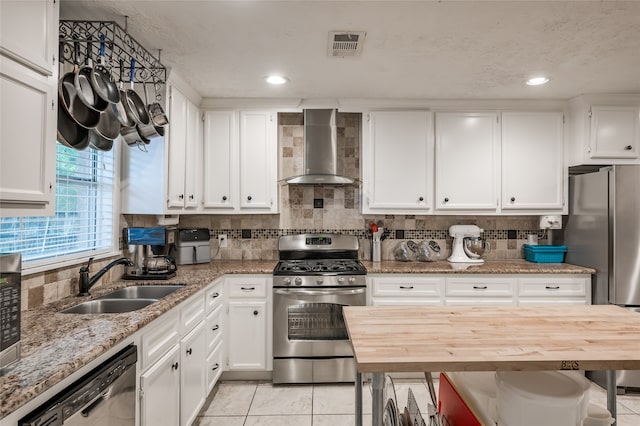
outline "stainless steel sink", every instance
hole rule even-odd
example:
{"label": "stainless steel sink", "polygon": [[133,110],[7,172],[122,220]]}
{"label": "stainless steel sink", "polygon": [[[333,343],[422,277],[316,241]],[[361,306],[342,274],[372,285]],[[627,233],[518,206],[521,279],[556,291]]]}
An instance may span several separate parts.
{"label": "stainless steel sink", "polygon": [[153,303],[157,302],[157,299],[151,298],[121,299],[115,299],[103,299],[86,301],[61,311],[63,313],[90,314],[113,313],[122,313],[129,312],[141,309]]}
{"label": "stainless steel sink", "polygon": [[122,288],[114,291],[98,298],[95,300],[112,299],[160,299],[184,287],[184,285],[150,285],[146,286],[134,286]]}

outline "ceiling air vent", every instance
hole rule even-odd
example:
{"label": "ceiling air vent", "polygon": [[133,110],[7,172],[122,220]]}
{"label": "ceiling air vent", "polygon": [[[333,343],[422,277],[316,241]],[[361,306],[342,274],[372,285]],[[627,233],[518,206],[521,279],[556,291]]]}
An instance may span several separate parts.
{"label": "ceiling air vent", "polygon": [[356,57],[360,56],[366,34],[364,31],[334,31],[329,33],[329,44],[328,55],[331,57]]}

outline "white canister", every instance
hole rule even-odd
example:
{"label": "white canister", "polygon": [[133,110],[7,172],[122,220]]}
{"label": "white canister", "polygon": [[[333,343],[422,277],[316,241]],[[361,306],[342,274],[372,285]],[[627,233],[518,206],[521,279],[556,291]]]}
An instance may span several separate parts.
{"label": "white canister", "polygon": [[527,237],[527,244],[530,245],[538,245],[538,236],[534,234],[528,234]]}

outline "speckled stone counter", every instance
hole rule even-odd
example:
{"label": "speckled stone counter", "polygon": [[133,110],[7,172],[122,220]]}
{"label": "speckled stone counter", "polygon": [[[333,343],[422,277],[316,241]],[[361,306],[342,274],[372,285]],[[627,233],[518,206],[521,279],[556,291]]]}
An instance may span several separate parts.
{"label": "speckled stone counter", "polygon": [[482,264],[456,263],[450,263],[446,261],[426,262],[409,262],[391,261],[373,262],[367,261],[363,262],[369,274],[382,273],[405,273],[409,274],[413,273],[426,274],[430,273],[439,274],[455,273],[466,274],[592,274],[596,272],[594,269],[562,263],[534,263],[523,260],[497,260],[493,261],[486,261]]}
{"label": "speckled stone counter", "polygon": [[[0,377],[0,420],[4,417],[97,358],[158,317],[224,274],[271,274],[277,261],[266,261],[215,261],[210,264],[179,267],[176,277],[165,281],[116,281],[107,285],[100,284],[91,290],[92,295],[87,297],[70,297],[49,305],[22,313],[22,357],[20,361],[5,369]],[[363,261],[370,274],[381,273],[448,273],[501,274],[536,273],[587,274],[595,273],[593,269],[564,264],[538,264],[515,260],[517,261],[488,261],[481,265],[472,265],[463,269],[461,264],[452,264],[445,261],[431,262],[399,262],[393,261],[375,262]],[[83,301],[98,297],[116,289],[128,286],[147,284],[185,284],[183,288],[162,299],[158,302],[136,311],[120,314],[64,314],[60,311]]]}
{"label": "speckled stone counter", "polygon": [[[0,420],[4,417],[100,356],[116,345],[223,274],[271,274],[277,261],[266,261],[216,261],[209,264],[179,267],[175,278],[161,281],[114,281],[108,285],[100,284],[91,289],[92,296],[82,297],[72,297],[35,309],[22,312],[21,343],[21,360],[4,369],[0,378]],[[98,297],[116,289],[128,286],[147,284],[184,284],[185,287],[140,310],[119,314],[64,314],[60,311],[81,302]]]}

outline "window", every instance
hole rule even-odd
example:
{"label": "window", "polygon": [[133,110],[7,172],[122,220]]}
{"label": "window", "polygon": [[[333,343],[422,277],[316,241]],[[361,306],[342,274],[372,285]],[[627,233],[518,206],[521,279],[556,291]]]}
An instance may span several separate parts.
{"label": "window", "polygon": [[75,150],[57,143],[56,166],[56,211],[53,217],[16,217],[0,218],[0,252],[21,252],[24,262],[43,264],[65,260],[114,251],[114,151],[105,152],[89,149],[82,151]]}

